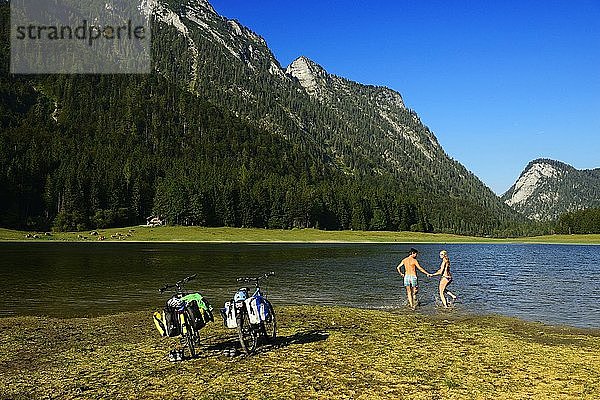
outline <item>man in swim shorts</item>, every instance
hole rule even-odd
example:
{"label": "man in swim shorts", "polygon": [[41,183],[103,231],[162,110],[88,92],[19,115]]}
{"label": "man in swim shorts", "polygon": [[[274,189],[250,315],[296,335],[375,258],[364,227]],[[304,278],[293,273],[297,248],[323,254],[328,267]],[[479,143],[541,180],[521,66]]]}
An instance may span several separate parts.
{"label": "man in swim shorts", "polygon": [[[416,293],[418,285],[418,281],[416,271],[416,269],[429,276],[430,274],[424,269],[420,265],[417,260],[418,252],[415,248],[411,248],[408,257],[404,258],[397,267],[397,271],[404,279],[404,285],[406,289],[408,301],[411,308],[415,310],[416,304]],[[402,266],[404,266],[404,274],[402,271]]]}

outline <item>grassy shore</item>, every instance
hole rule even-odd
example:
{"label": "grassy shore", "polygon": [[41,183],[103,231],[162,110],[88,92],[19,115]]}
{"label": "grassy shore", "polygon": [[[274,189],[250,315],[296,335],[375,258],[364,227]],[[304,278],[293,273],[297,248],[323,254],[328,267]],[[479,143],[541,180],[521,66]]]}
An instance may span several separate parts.
{"label": "grassy shore", "polygon": [[274,230],[250,228],[215,228],[171,226],[154,228],[140,226],[134,227],[97,230],[98,235],[91,235],[90,231],[80,232],[34,233],[4,229],[0,229],[0,241],[98,241],[98,237],[104,237],[104,241],[160,241],[173,242],[178,241],[201,242],[387,242],[410,243],[556,243],[579,244],[600,244],[600,235],[556,235],[510,239],[501,239],[474,237],[445,234],[435,234],[412,232],[385,232],[349,231],[325,231],[313,229]]}
{"label": "grassy shore", "polygon": [[172,399],[192,398],[205,399],[393,399],[462,399],[481,398],[510,399],[597,399],[600,395],[600,332],[565,328],[555,328],[495,316],[475,317],[444,314],[436,316],[355,309],[302,306],[279,308],[279,337],[273,345],[263,345],[257,355],[229,357],[222,350],[236,345],[234,331],[225,330],[220,323],[210,324],[200,332],[205,342],[198,358],[177,363],[167,361],[167,353],[177,340],[160,338],[152,325],[150,312],[138,312],[92,318],[54,319],[35,317],[0,318],[0,398],[82,398],[86,399],[127,398]]}

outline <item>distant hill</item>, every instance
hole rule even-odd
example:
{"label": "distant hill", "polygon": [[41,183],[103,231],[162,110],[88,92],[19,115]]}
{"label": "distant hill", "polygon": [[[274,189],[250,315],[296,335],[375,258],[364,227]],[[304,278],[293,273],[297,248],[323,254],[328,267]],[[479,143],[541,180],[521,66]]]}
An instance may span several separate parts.
{"label": "distant hill", "polygon": [[553,220],[563,213],[575,211],[600,206],[600,169],[586,170],[578,170],[571,166],[562,162],[546,159],[538,159],[529,163],[516,182],[502,197],[503,201],[514,209],[532,220],[541,221]]}

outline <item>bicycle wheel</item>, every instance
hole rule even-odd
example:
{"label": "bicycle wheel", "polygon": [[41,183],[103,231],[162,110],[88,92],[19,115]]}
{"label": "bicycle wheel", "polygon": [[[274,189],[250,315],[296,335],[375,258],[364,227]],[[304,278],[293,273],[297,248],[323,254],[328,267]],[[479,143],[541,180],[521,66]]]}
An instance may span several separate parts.
{"label": "bicycle wheel", "polygon": [[261,324],[262,332],[267,342],[269,342],[276,338],[277,330],[276,316],[272,304],[267,300],[265,300],[265,305],[267,313],[267,317]]}
{"label": "bicycle wheel", "polygon": [[241,344],[242,350],[248,355],[252,354],[255,351],[257,342],[257,333],[253,328],[250,323],[249,316],[244,308],[240,313],[237,318],[237,325],[239,340]]}
{"label": "bicycle wheel", "polygon": [[188,348],[190,352],[190,357],[195,359],[196,353],[196,339],[197,333],[195,327],[190,323],[191,321],[188,315],[184,313],[183,324],[185,327],[183,335],[185,340],[185,344]]}

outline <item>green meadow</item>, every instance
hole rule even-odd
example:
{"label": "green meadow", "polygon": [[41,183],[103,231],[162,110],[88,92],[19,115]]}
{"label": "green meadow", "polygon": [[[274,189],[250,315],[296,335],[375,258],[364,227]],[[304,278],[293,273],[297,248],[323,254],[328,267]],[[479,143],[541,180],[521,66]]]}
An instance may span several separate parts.
{"label": "green meadow", "polygon": [[[439,234],[412,232],[364,231],[327,231],[312,229],[273,230],[250,228],[214,228],[173,226],[155,227],[137,226],[124,228],[101,229],[96,231],[74,232],[28,232],[4,229],[0,229],[0,241],[98,241],[102,237],[107,241],[161,241],[234,242],[387,242],[410,243],[555,243],[578,244],[600,244],[600,235],[555,235],[501,239],[463,236],[447,234]],[[91,232],[97,232],[99,235],[92,235]]]}

